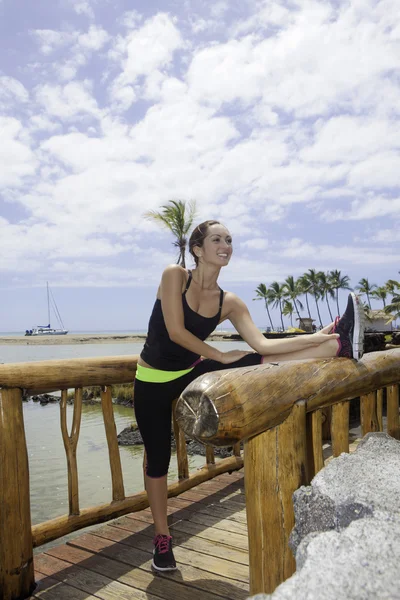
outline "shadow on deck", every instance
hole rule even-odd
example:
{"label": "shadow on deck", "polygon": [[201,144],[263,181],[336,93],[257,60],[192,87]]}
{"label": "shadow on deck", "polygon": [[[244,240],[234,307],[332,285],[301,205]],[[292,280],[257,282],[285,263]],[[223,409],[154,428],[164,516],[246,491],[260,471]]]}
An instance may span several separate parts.
{"label": "shadow on deck", "polygon": [[216,600],[223,598],[242,600],[249,596],[249,563],[243,471],[216,477],[179,496],[168,501],[171,532],[174,538],[174,551],[178,564],[178,570],[168,574],[155,574],[151,568],[153,527],[149,508],[112,521],[108,524],[35,556],[35,570],[37,586],[31,598],[43,598],[47,600],[83,600],[98,598],[105,600],[143,599],[152,600]]}

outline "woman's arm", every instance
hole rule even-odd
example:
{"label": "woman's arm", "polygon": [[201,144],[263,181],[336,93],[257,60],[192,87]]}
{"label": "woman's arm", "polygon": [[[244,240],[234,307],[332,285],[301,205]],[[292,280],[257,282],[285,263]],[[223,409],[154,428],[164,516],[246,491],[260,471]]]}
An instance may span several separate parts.
{"label": "woman's arm", "polygon": [[262,355],[275,354],[281,354],[293,352],[319,345],[325,341],[339,338],[338,334],[329,334],[322,331],[315,334],[309,334],[283,339],[266,339],[253,322],[248,309],[244,302],[234,294],[228,292],[226,295],[226,303],[229,311],[226,316],[231,322],[243,339],[257,352]]}
{"label": "woman's arm", "polygon": [[228,364],[241,358],[248,352],[239,350],[236,351],[222,352],[201,340],[187,330],[184,325],[184,318],[182,302],[182,293],[186,280],[186,271],[181,267],[177,265],[170,265],[164,271],[161,279],[160,290],[161,305],[165,323],[170,339],[184,348],[201,356],[215,360],[224,364]]}

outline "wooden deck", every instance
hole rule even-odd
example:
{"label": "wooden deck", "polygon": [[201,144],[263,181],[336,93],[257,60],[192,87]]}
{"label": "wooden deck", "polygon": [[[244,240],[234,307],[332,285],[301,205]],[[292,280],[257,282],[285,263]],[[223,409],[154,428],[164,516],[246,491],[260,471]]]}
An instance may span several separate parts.
{"label": "wooden deck", "polygon": [[99,598],[105,600],[218,600],[225,598],[232,600],[242,600],[249,596],[249,566],[243,471],[222,475],[204,483],[174,499],[169,500],[169,511],[172,534],[174,538],[174,551],[178,564],[178,570],[168,574],[155,574],[151,568],[153,526],[149,509],[114,520],[108,524],[35,556],[35,567],[37,587],[31,597],[49,600],[83,600]]}

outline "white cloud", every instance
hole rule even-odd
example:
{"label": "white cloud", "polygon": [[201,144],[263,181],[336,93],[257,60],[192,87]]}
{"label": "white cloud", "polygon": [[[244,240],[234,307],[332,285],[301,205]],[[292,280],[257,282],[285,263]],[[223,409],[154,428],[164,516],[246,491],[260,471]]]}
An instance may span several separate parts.
{"label": "white cloud", "polygon": [[29,93],[22,83],[13,77],[5,76],[0,76],[0,109],[4,111],[15,108],[15,104],[18,103],[24,104],[28,102],[29,98]]}
{"label": "white cloud", "polygon": [[95,19],[95,15],[93,9],[91,5],[93,3],[88,0],[70,0],[71,3],[75,12],[79,15],[84,15],[91,19]]}
{"label": "white cloud", "polygon": [[17,119],[4,117],[0,117],[0,135],[1,139],[0,150],[0,189],[6,187],[11,186],[18,187],[22,185],[25,177],[30,176],[34,174],[37,166],[37,161],[29,145],[24,139],[24,133],[22,124]]}
{"label": "white cloud", "polygon": [[48,114],[63,119],[72,119],[84,115],[89,115],[95,118],[99,118],[101,114],[96,101],[91,92],[91,86],[89,82],[84,81],[82,82],[73,82],[69,83],[64,86],[44,84],[36,87],[36,99],[38,103],[44,107]]}
{"label": "white cloud", "polygon": [[[175,51],[183,47],[183,40],[173,18],[164,13],[159,13],[145,22],[142,26],[133,30],[124,38],[119,37],[111,55],[115,59],[120,59],[122,66],[122,71],[110,87],[110,93],[112,100],[120,101],[120,90],[136,84],[139,77],[154,77],[155,72],[159,72],[170,65]],[[131,94],[132,102],[135,97]],[[126,98],[126,91],[123,96]]]}
{"label": "white cloud", "polygon": [[352,201],[350,210],[339,209],[331,211],[325,211],[320,217],[326,221],[349,220],[357,221],[358,220],[389,217],[396,217],[400,215],[400,198],[388,198],[371,195],[371,196],[361,200]]}
{"label": "white cloud", "polygon": [[268,240],[264,238],[254,238],[241,243],[240,246],[244,248],[246,248],[258,250],[262,250],[266,249],[269,245]]}

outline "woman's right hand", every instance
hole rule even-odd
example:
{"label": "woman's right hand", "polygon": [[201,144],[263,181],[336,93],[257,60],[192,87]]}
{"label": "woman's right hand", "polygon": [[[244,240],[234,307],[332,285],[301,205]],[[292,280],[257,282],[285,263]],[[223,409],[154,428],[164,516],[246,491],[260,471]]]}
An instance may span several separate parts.
{"label": "woman's right hand", "polygon": [[245,356],[254,352],[252,351],[231,350],[226,352],[221,352],[221,356],[219,361],[223,364],[230,364],[239,360]]}

